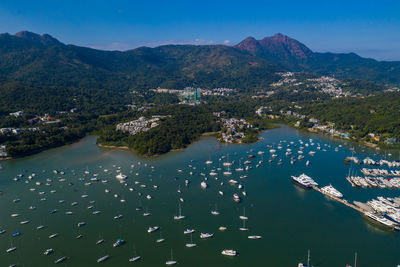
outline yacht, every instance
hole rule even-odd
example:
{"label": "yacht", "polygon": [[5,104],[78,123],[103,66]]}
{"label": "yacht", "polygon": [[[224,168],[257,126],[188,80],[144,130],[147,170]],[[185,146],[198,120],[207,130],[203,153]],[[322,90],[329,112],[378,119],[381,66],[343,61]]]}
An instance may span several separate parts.
{"label": "yacht", "polygon": [[243,215],[241,215],[238,217],[242,220],[246,220],[249,218],[245,216],[245,208],[243,208]]}
{"label": "yacht", "polygon": [[127,175],[125,175],[120,172],[117,176],[116,174],[116,178],[120,180],[125,180],[127,177]]}
{"label": "yacht", "polygon": [[323,193],[329,196],[333,196],[335,197],[342,198],[343,196],[343,194],[336,189],[331,185],[323,187],[322,186],[321,190]]}
{"label": "yacht", "polygon": [[196,231],[194,229],[186,228],[188,229],[184,230],[184,234],[190,234]]}
{"label": "yacht", "polygon": [[297,177],[295,176],[291,176],[291,177],[293,181],[294,182],[299,185],[306,188],[312,188],[314,186],[318,186],[318,183],[317,183],[310,177],[305,174],[301,174],[301,175]]}
{"label": "yacht", "polygon": [[14,247],[11,247],[5,251],[8,253],[9,253],[14,251],[18,248]]}
{"label": "yacht", "polygon": [[227,256],[237,256],[237,252],[234,250],[233,250],[226,249],[222,251],[221,254]]}
{"label": "yacht", "polygon": [[114,219],[119,219],[123,217],[123,215],[121,214],[114,216]]}
{"label": "yacht", "polygon": [[106,261],[109,257],[109,255],[106,255],[102,257],[97,260],[97,263],[100,263]]}
{"label": "yacht", "polygon": [[98,245],[104,242],[104,239],[99,239],[96,243],[96,245]]}
{"label": "yacht", "polygon": [[203,181],[201,183],[201,187],[204,189],[206,189],[208,185]]}
{"label": "yacht", "polygon": [[204,239],[209,238],[214,236],[215,235],[211,233],[207,233],[203,232],[200,234],[200,238]]}
{"label": "yacht", "polygon": [[50,248],[51,249],[46,249],[44,253],[42,254],[47,255],[48,255],[54,252],[54,249]]}
{"label": "yacht", "polygon": [[152,226],[154,227],[149,227],[147,231],[149,233],[151,233],[158,230],[160,228],[157,226]]}
{"label": "yacht", "polygon": [[165,238],[162,237],[162,233],[160,231],[160,238],[155,241],[158,243],[160,243],[165,241]]}
{"label": "yacht", "polygon": [[125,243],[126,242],[122,239],[117,239],[117,240],[113,245],[113,247],[118,247]]}

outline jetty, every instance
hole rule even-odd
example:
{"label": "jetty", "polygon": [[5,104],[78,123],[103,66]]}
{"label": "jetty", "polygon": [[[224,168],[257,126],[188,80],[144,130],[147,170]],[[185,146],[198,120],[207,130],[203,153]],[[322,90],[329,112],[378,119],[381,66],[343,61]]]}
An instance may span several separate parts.
{"label": "jetty", "polygon": [[[367,206],[366,204],[362,205],[355,205],[351,203],[350,204],[347,200],[340,198],[339,198],[330,194],[327,194],[321,190],[318,186],[312,186],[313,189],[335,200],[345,205],[346,206],[351,208],[361,213],[364,213],[370,211],[370,210],[365,207]],[[361,204],[363,204],[362,202]]]}

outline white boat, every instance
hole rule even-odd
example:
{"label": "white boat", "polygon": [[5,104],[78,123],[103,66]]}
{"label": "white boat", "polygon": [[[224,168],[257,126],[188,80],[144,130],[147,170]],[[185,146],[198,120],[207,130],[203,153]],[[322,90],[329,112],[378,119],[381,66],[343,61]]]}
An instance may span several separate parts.
{"label": "white boat", "polygon": [[212,210],[211,213],[213,215],[220,215],[220,212],[218,212],[217,207],[217,205],[215,205],[215,210]]}
{"label": "white boat", "polygon": [[184,245],[189,248],[195,247],[198,245],[194,243],[193,244],[192,235],[191,233],[191,242]]}
{"label": "white boat", "polygon": [[201,182],[201,186],[204,190],[205,189],[209,186],[203,181]]}
{"label": "white boat", "polygon": [[117,176],[116,174],[116,178],[120,180],[125,180],[127,177],[127,175],[125,175],[120,172]]}
{"label": "white boat", "polygon": [[294,182],[299,185],[306,188],[312,188],[314,186],[318,186],[318,183],[317,183],[310,177],[303,173],[303,174],[297,177],[295,176],[291,176],[291,177],[293,181]]}
{"label": "white boat", "polygon": [[58,236],[58,233],[56,233],[49,236],[50,239],[54,238]]}
{"label": "white boat", "polygon": [[106,255],[102,257],[97,260],[97,263],[100,263],[106,261],[109,257],[109,255]]}
{"label": "white boat", "polygon": [[186,217],[182,215],[181,212],[181,205],[179,202],[179,215],[174,216],[174,220],[180,220],[185,218]]}
{"label": "white boat", "polygon": [[343,196],[343,194],[336,189],[331,185],[323,187],[322,186],[321,190],[323,193],[329,196],[333,196],[335,197],[342,198]]}
{"label": "white boat", "polygon": [[165,241],[166,239],[162,237],[162,233],[160,231],[160,235],[159,239],[156,240],[157,243],[160,243]]}
{"label": "white boat", "polygon": [[234,250],[226,249],[222,251],[221,254],[227,256],[237,256],[237,252]]}
{"label": "white boat", "polygon": [[222,197],[223,196],[223,192],[221,191],[219,191],[219,193]]}
{"label": "white boat", "polygon": [[9,253],[14,251],[18,248],[14,247],[11,247],[5,251],[8,253]]}
{"label": "white boat", "polygon": [[249,218],[245,216],[245,208],[243,208],[243,215],[241,215],[238,217],[242,220],[246,220]]}
{"label": "white boat", "polygon": [[209,238],[214,236],[215,235],[211,233],[207,233],[203,232],[200,234],[200,238],[204,239]]}
{"label": "white boat", "polygon": [[247,239],[253,239],[254,240],[263,238],[261,237],[263,236],[255,235],[251,235],[247,237],[249,238]]}
{"label": "white boat", "polygon": [[184,230],[184,234],[190,234],[196,231],[194,229],[186,228],[188,229]]}
{"label": "white boat", "polygon": [[158,230],[160,228],[157,226],[152,226],[154,227],[149,227],[147,231],[149,233],[151,233]]}
{"label": "white boat", "polygon": [[51,249],[46,249],[44,253],[42,254],[47,255],[48,255],[54,252],[54,249],[50,248]]}
{"label": "white boat", "polygon": [[131,258],[130,257],[129,262],[135,262],[141,259],[141,256],[136,256]]}
{"label": "white boat", "polygon": [[173,265],[177,264],[177,261],[173,260],[172,248],[171,250],[171,260],[166,261],[166,265]]}

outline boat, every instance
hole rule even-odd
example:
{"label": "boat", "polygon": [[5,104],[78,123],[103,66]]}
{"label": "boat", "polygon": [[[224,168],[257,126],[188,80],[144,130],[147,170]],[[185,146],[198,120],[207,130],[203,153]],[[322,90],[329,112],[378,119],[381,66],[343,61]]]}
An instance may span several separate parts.
{"label": "boat", "polygon": [[200,238],[204,239],[209,238],[214,236],[214,234],[210,233],[203,232],[200,234]]}
{"label": "boat", "polygon": [[55,233],[49,236],[50,239],[54,238],[58,236],[58,233]]}
{"label": "boat", "polygon": [[212,210],[211,213],[213,215],[220,215],[220,212],[218,212],[217,207],[217,205],[215,205],[215,210]]}
{"label": "boat", "polygon": [[54,249],[50,248],[51,249],[46,249],[44,253],[42,254],[47,255],[48,255],[54,252]]}
{"label": "boat", "polygon": [[9,253],[14,251],[18,248],[14,247],[11,247],[5,251],[8,253]]}
{"label": "boat", "polygon": [[194,229],[186,228],[188,229],[184,230],[184,234],[190,234],[196,231]]}
{"label": "boat", "polygon": [[117,239],[117,240],[113,245],[113,247],[118,247],[125,243],[126,242],[122,239]]}
{"label": "boat", "polygon": [[116,178],[120,180],[125,180],[127,177],[127,175],[125,175],[120,172],[117,176],[116,174]]}
{"label": "boat", "polygon": [[228,227],[220,226],[219,229],[221,231],[225,231],[227,228]]}
{"label": "boat", "polygon": [[152,226],[154,227],[149,227],[147,231],[149,233],[151,233],[158,230],[160,228],[157,226]]}
{"label": "boat", "polygon": [[310,250],[308,250],[307,264],[300,263],[299,262],[298,267],[312,267],[310,264]]}
{"label": "boat", "polygon": [[318,183],[317,183],[310,177],[303,173],[299,176],[297,177],[295,176],[291,176],[292,180],[292,181],[301,186],[308,189],[308,188],[312,188],[314,186],[318,186]]}
{"label": "boat", "polygon": [[194,243],[193,242],[192,237],[192,233],[190,234],[191,238],[191,242],[184,245],[189,248],[195,247],[198,245]]}
{"label": "boat", "polygon": [[245,225],[246,220],[242,220],[243,222],[243,226],[240,228],[238,229],[241,231],[248,231],[248,227],[247,229]]}
{"label": "boat", "polygon": [[160,238],[155,241],[158,243],[160,243],[165,241],[165,238],[162,237],[162,233],[160,230]]}
{"label": "boat", "polygon": [[1,231],[0,229],[0,234],[3,234],[7,231],[3,229]]}
{"label": "boat", "polygon": [[76,236],[76,239],[80,239],[84,236],[81,234],[80,234]]}
{"label": "boat", "polygon": [[141,256],[136,256],[131,258],[130,257],[129,262],[135,262],[141,259]]}
{"label": "boat", "polygon": [[233,196],[233,198],[234,202],[239,203],[240,203],[241,200],[238,194],[236,192]]}
{"label": "boat", "polygon": [[78,225],[78,227],[81,227],[86,225],[86,222],[79,222]]}
{"label": "boat", "polygon": [[242,220],[246,220],[249,218],[245,216],[245,208],[243,208],[243,215],[241,215],[238,217]]}
{"label": "boat", "polygon": [[46,226],[43,225],[41,225],[35,228],[38,230],[42,229]]}
{"label": "boat", "polygon": [[53,263],[57,264],[60,263],[66,260],[68,258],[64,256],[65,257],[62,257],[58,259]]}
{"label": "boat", "polygon": [[177,264],[177,261],[173,260],[172,248],[171,250],[171,260],[166,261],[166,265],[173,265]]}
{"label": "boat", "polygon": [[261,237],[263,236],[255,235],[251,235],[247,237],[249,238],[247,239],[253,239],[254,240],[263,238]]}
{"label": "boat", "polygon": [[201,187],[204,189],[206,189],[208,185],[203,181],[201,183]]}
{"label": "boat", "polygon": [[324,193],[326,195],[335,197],[340,198],[344,197],[343,196],[343,194],[336,189],[331,185],[327,186],[321,188],[322,193]]}
{"label": "boat", "polygon": [[99,239],[96,243],[96,245],[98,245],[104,242],[104,239]]}
{"label": "boat", "polygon": [[15,237],[21,235],[21,232],[16,232],[12,233],[12,236]]}
{"label": "boat", "polygon": [[174,215],[174,220],[180,220],[185,218],[186,217],[182,215],[181,212],[181,205],[179,202],[179,215],[175,216]]}
{"label": "boat", "polygon": [[223,192],[221,191],[219,191],[219,193],[222,197],[223,196]]}
{"label": "boat", "polygon": [[114,216],[114,219],[119,219],[123,217],[123,215],[121,214],[117,214],[119,215]]}
{"label": "boat", "polygon": [[234,250],[226,249],[222,251],[221,254],[227,256],[237,256],[237,252]]}
{"label": "boat", "polygon": [[98,259],[97,258],[97,263],[100,263],[106,261],[108,258],[109,260],[109,255],[106,255],[102,257]]}

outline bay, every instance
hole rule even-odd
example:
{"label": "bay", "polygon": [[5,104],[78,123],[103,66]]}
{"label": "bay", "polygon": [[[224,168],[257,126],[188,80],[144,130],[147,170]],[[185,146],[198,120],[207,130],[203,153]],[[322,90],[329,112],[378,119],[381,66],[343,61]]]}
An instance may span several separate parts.
{"label": "bay", "polygon": [[[172,152],[156,158],[142,158],[127,150],[98,148],[94,136],[84,138],[80,142],[24,158],[1,162],[0,177],[0,229],[6,229],[6,233],[0,235],[0,265],[5,266],[14,263],[20,266],[52,266],[55,260],[63,256],[68,258],[63,264],[73,266],[94,266],[98,258],[108,254],[110,259],[100,264],[108,266],[123,266],[135,264],[142,266],[161,266],[168,260],[172,249],[174,258],[182,266],[297,266],[297,262],[306,262],[307,250],[311,249],[311,261],[314,266],[342,266],[352,264],[357,251],[360,266],[394,266],[400,263],[400,243],[399,234],[381,227],[365,218],[359,213],[313,190],[307,191],[291,183],[290,176],[305,173],[310,176],[322,186],[331,184],[344,194],[344,199],[364,201],[380,196],[399,196],[399,190],[360,189],[352,188],[345,178],[349,171],[349,166],[344,165],[344,158],[351,155],[350,148],[354,148],[358,157],[384,158],[389,152],[393,155],[392,160],[399,159],[398,151],[381,151],[379,155],[372,149],[353,143],[317,134],[305,133],[282,125],[278,128],[262,133],[263,140],[252,145],[237,145],[219,144],[215,138],[206,136],[182,151]],[[311,145],[304,149],[304,159],[293,164],[284,154],[289,144],[295,157],[300,146],[299,140]],[[250,153],[256,155],[251,164],[252,169],[241,173],[234,170],[241,160],[242,165]],[[222,165],[229,153],[229,161],[236,161],[231,168],[232,176],[225,176],[221,174],[226,168]],[[194,228],[193,242],[198,244],[196,248],[188,248],[184,245],[190,242],[190,236],[182,234],[186,228]],[[230,178],[243,184],[248,196],[243,196],[237,188],[227,183]],[[179,198],[183,198],[182,213],[186,218],[177,222],[173,217],[178,214]],[[243,225],[239,217],[242,213],[246,209],[248,231],[238,231]],[[127,187],[115,178],[118,168],[127,176]],[[238,250],[239,256],[231,258],[220,254],[223,249]],[[108,183],[94,182],[90,185],[85,185],[96,172],[100,180],[108,180]],[[214,233],[214,237],[207,240],[199,239],[200,232]],[[273,146],[278,156],[269,163],[271,155],[266,145]],[[231,198],[234,193],[239,193],[243,201],[237,205]],[[127,242],[118,248],[111,246],[120,237]],[[155,225],[160,226],[161,230],[148,234],[147,228]],[[203,191],[199,185],[205,176],[209,187]],[[136,254],[143,258],[134,264],[127,261]],[[261,240],[250,240],[246,237],[251,234],[263,236]],[[208,174],[213,168],[218,172],[218,181]],[[44,257],[43,252],[49,248],[55,249],[53,254]],[[210,213],[216,206],[221,214],[217,216]],[[5,253],[10,246],[18,247],[14,252]],[[19,174],[24,174],[18,182],[11,180]],[[166,241],[157,244],[161,232]],[[12,237],[12,232],[21,231],[21,236]],[[316,150],[317,142],[327,151]],[[64,175],[54,174],[53,170],[65,171]],[[228,230],[222,232],[217,229],[221,226],[226,226]],[[281,150],[276,149],[279,142],[284,140]],[[56,238],[48,239],[52,233],[59,233]],[[38,225],[46,225],[42,230],[35,230]],[[317,152],[314,156],[307,155],[310,150]],[[209,158],[214,162],[210,165],[204,164]],[[86,222],[86,226],[78,227],[78,222]],[[101,244],[95,245],[98,239],[106,240]],[[189,187],[185,186],[185,179],[190,180]],[[50,186],[46,186],[46,179],[51,179]],[[143,216],[144,211],[150,212],[151,216]],[[100,210],[100,214],[92,215],[94,210]],[[264,162],[256,167],[258,161],[263,158]],[[118,214],[124,215],[119,219],[113,219]],[[49,214],[52,209],[57,209],[57,213]],[[10,217],[14,213],[19,213],[19,217]],[[283,165],[276,164],[281,157]],[[34,177],[29,182],[28,177],[33,173]],[[257,151],[264,151],[264,155],[258,155]],[[310,165],[306,166],[305,161],[310,159]],[[224,192],[224,196],[217,194],[220,190]],[[148,200],[145,195],[151,195],[152,199]],[[145,210],[135,211],[140,206]],[[19,224],[28,219],[28,224]],[[240,175],[248,175],[244,180]],[[14,204],[13,199],[21,199]],[[81,234],[82,238],[76,239]]]}

